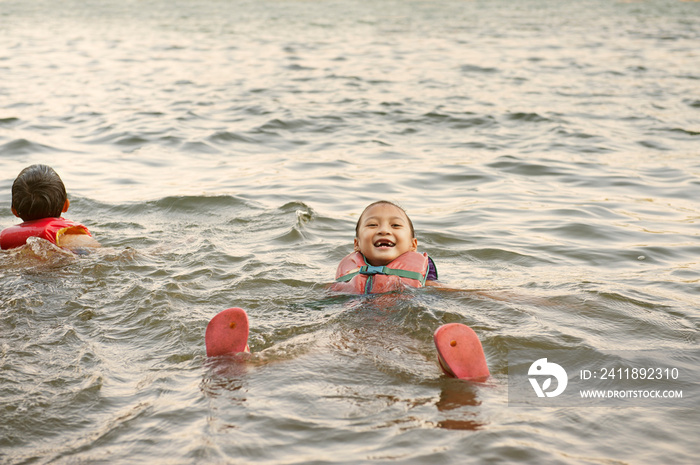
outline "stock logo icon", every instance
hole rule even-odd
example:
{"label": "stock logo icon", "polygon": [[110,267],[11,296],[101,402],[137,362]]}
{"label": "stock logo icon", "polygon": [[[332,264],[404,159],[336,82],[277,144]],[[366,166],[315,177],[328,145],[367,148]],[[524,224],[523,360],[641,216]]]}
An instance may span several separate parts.
{"label": "stock logo icon", "polygon": [[[547,361],[546,357],[533,362],[528,371],[528,375],[536,377],[537,378],[528,378],[534,390],[538,397],[555,397],[561,394],[566,388],[568,381],[568,377],[566,371],[558,364]],[[552,382],[552,376],[557,380],[556,390],[549,390]],[[540,386],[537,377],[542,377],[547,377]]]}

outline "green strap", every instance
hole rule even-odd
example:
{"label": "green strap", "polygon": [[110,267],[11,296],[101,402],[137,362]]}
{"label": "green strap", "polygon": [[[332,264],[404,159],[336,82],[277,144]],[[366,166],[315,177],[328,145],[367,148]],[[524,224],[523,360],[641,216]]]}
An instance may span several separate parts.
{"label": "green strap", "polygon": [[359,274],[359,270],[355,272],[349,273],[340,277],[336,279],[336,282],[347,282],[349,281],[357,275]]}
{"label": "green strap", "polygon": [[398,276],[402,278],[413,279],[421,282],[421,285],[424,285],[427,275],[425,276],[418,272],[398,269],[387,269],[387,272],[384,274]]}
{"label": "green strap", "polygon": [[347,282],[351,280],[359,274],[362,274],[370,276],[378,274],[397,276],[401,278],[412,279],[419,281],[423,287],[427,277],[427,272],[425,276],[418,272],[398,269],[389,268],[385,266],[383,267],[374,267],[365,265],[360,268],[360,270],[347,274],[336,279],[337,282]]}

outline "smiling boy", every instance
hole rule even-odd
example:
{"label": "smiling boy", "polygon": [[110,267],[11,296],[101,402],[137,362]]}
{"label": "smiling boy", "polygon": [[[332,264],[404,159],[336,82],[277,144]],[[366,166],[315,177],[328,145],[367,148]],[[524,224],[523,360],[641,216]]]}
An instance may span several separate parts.
{"label": "smiling boy", "polygon": [[418,243],[412,222],[404,210],[394,203],[382,200],[368,205],[360,216],[355,229],[354,252],[343,259],[339,265],[336,274],[336,282],[330,288],[336,291],[368,294],[388,292],[408,287],[421,287],[427,285],[437,285],[437,271],[433,261],[428,256],[417,252]]}
{"label": "smiling boy", "polygon": [[[428,256],[417,252],[418,243],[412,222],[404,210],[396,204],[386,201],[378,201],[367,206],[358,219],[355,230],[354,251],[341,261],[336,272],[336,281],[329,286],[333,291],[345,293],[372,294],[400,291],[407,287],[437,286],[437,271],[433,262]],[[440,368],[449,376],[465,379],[484,380],[490,375],[479,338],[470,327],[458,323],[452,323],[438,327],[434,334]],[[245,351],[249,331],[247,315],[243,309],[235,307],[220,312],[209,323],[206,330],[205,339],[208,356],[229,355]]]}
{"label": "smiling boy", "polygon": [[368,264],[375,266],[381,266],[386,265],[406,252],[414,252],[418,249],[413,224],[403,209],[392,203],[385,201],[380,201],[369,205],[360,216],[355,229],[354,250],[363,254]]}

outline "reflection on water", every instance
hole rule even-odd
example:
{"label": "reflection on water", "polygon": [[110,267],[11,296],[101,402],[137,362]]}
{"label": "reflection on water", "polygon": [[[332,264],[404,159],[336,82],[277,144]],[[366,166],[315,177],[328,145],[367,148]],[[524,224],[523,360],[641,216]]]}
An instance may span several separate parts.
{"label": "reflection on water", "polygon": [[[478,409],[469,407],[477,407],[481,405],[477,392],[481,386],[478,384],[467,383],[459,381],[446,383],[441,390],[439,399],[436,405],[438,411],[447,413],[448,418],[440,421],[435,425],[438,427],[453,430],[467,430],[474,431],[480,429],[485,425],[479,417],[480,415]],[[459,411],[463,414],[454,418],[449,418],[449,413],[455,410]]]}

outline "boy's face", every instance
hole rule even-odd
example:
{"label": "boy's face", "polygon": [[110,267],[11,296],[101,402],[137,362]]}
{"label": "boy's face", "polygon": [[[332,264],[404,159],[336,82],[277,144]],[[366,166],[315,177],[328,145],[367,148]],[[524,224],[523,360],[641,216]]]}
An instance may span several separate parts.
{"label": "boy's face", "polygon": [[365,211],[360,220],[358,234],[354,241],[354,250],[363,254],[370,265],[377,266],[382,266],[386,265],[404,253],[417,250],[417,239],[413,237],[407,216],[401,209],[389,204],[377,204]]}

